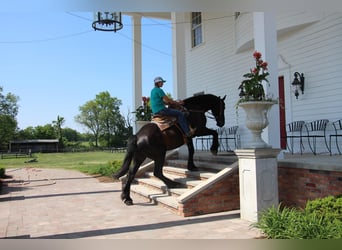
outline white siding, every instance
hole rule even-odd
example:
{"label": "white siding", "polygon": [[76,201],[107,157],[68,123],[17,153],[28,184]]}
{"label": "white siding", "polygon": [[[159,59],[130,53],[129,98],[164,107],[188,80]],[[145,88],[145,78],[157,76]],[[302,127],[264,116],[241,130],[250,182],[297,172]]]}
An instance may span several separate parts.
{"label": "white siding", "polygon": [[[305,74],[305,88],[304,95],[300,94],[297,101],[291,92],[290,99],[286,101],[291,107],[287,107],[286,122],[297,120],[310,121],[325,118],[333,121],[342,118],[342,86],[341,82],[342,76],[342,13],[326,15],[321,13],[292,13],[287,15],[283,13],[277,18],[278,36],[278,52],[289,65],[290,82],[285,82],[286,92],[291,91],[291,82],[293,78],[293,73],[297,71]],[[235,18],[233,13],[203,13],[203,44],[195,48],[191,48],[190,33],[190,22],[186,30],[186,87],[187,97],[194,93],[202,91],[222,96],[226,94],[226,126],[238,124],[240,128],[242,145],[248,133],[244,125],[245,114],[242,110],[237,113],[235,107],[238,97],[238,87],[242,79],[242,75],[248,71],[253,65],[253,60],[252,56],[253,48],[246,49],[239,52],[235,35],[237,31]],[[213,122],[208,125],[214,127]],[[288,110],[292,110],[291,114]]]}

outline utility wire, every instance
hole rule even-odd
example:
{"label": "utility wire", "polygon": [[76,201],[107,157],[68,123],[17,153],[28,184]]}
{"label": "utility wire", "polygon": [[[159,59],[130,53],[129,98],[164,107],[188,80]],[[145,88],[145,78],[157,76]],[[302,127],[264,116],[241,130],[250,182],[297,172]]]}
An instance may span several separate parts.
{"label": "utility wire", "polygon": [[0,41],[0,44],[17,44],[32,43],[45,42],[59,40],[64,39],[81,35],[92,32],[94,30],[89,30],[81,32],[71,34],[54,37],[50,38],[38,39],[29,40],[13,41]]}

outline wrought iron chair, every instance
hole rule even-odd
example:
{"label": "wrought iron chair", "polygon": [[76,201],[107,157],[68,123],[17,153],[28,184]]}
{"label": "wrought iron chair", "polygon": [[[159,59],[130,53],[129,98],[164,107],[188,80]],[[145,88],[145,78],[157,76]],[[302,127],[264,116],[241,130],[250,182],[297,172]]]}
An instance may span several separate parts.
{"label": "wrought iron chair", "polygon": [[333,136],[335,139],[335,141],[337,149],[340,155],[341,155],[341,151],[339,147],[338,141],[338,137],[342,137],[342,119],[335,121],[332,124],[334,128],[334,134],[330,134],[329,137],[329,147],[330,155],[332,155],[332,150],[331,143]]}
{"label": "wrought iron chair", "polygon": [[232,151],[232,150],[229,145],[229,140],[233,140],[234,142],[235,149],[237,149],[239,146],[240,140],[239,142],[238,126],[232,126],[230,127],[225,127],[224,126],[222,135],[219,138],[220,144],[225,145],[225,147],[224,147],[226,151]]}
{"label": "wrought iron chair", "polygon": [[[302,155],[304,148],[302,137],[303,139],[303,128],[305,124],[305,121],[294,121],[292,122],[287,124],[286,137],[286,143],[287,147],[291,153],[292,155],[294,152],[294,141],[295,139],[299,139],[300,145],[300,151]],[[288,139],[290,140],[290,144],[288,143]]]}
{"label": "wrought iron chair", "polygon": [[213,136],[212,135],[208,135],[206,136],[196,137],[196,148],[199,149],[199,147],[197,147],[198,143],[199,141],[200,143],[200,147],[202,151],[208,151],[210,149],[210,145],[209,145],[213,138]]}
{"label": "wrought iron chair", "polygon": [[[326,137],[326,129],[329,122],[329,120],[327,119],[319,119],[321,120],[316,120],[305,124],[307,135],[303,136],[308,138],[308,143],[310,148],[314,155],[316,155],[317,154],[316,149],[317,143],[317,139],[322,138],[324,139],[325,145],[329,152],[330,152]],[[312,138],[312,142],[311,144],[311,140]]]}

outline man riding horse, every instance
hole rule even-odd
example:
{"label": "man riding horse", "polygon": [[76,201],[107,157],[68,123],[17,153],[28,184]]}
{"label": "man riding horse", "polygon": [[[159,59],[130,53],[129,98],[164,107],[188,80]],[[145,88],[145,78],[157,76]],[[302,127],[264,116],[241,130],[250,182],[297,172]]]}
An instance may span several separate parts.
{"label": "man riding horse", "polygon": [[[197,136],[212,135],[213,141],[212,145],[210,149],[213,154],[217,154],[219,145],[217,130],[206,128],[206,118],[205,113],[209,110],[216,121],[216,125],[220,127],[224,126],[225,122],[225,105],[224,101],[227,96],[221,97],[210,94],[205,94],[184,99],[182,102],[177,102],[166,96],[161,87],[165,81],[160,76],[155,79],[155,87],[151,92],[151,103],[153,113],[170,116],[176,116],[178,119],[178,124],[170,126],[165,129],[160,129],[158,125],[154,122],[149,123],[144,125],[136,134],[131,136],[128,140],[126,153],[121,167],[117,173],[112,177],[119,178],[127,174],[127,177],[122,189],[121,198],[126,205],[133,205],[133,201],[130,195],[130,191],[131,185],[139,168],[147,157],[154,161],[154,166],[153,175],[163,181],[168,188],[177,188],[182,187],[182,184],[165,176],[163,172],[163,166],[165,162],[165,156],[167,151],[180,147],[185,143],[188,148],[188,159],[187,168],[190,172],[198,170],[193,161],[194,147],[192,140],[192,136]],[[170,104],[182,104],[189,114],[186,119],[181,111],[176,110],[165,107],[165,103]],[[191,128],[196,126],[196,130],[189,128],[189,123]]]}
{"label": "man riding horse", "polygon": [[185,116],[183,112],[179,110],[168,107],[164,104],[179,106],[185,103],[182,101],[176,101],[166,95],[162,88],[165,81],[162,77],[156,77],[154,80],[155,87],[152,89],[150,98],[152,113],[155,115],[167,116],[171,116],[176,117],[179,124],[185,136],[189,139],[194,135],[195,129],[189,128],[189,126]]}

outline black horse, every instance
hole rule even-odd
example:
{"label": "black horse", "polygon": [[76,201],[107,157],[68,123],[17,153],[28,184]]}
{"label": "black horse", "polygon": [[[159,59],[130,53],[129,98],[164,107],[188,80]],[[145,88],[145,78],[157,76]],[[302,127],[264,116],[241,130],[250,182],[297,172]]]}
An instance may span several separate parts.
{"label": "black horse", "polygon": [[[122,191],[121,198],[126,205],[134,205],[130,195],[130,187],[140,166],[146,158],[154,159],[154,175],[163,181],[168,188],[176,188],[182,186],[178,183],[164,176],[162,170],[165,159],[166,151],[174,149],[184,144],[184,138],[179,126],[174,125],[165,130],[161,131],[159,127],[154,123],[148,123],[141,128],[136,134],[129,138],[127,145],[127,151],[122,166],[116,175],[113,175],[114,178],[119,178],[128,172],[127,178]],[[210,152],[217,154],[219,145],[218,140],[218,135],[216,130],[206,128],[206,119],[205,112],[210,111],[215,119],[217,126],[222,127],[225,123],[225,118],[224,113],[225,109],[225,105],[224,101],[226,97],[221,98],[211,94],[205,94],[185,99],[183,105],[189,113],[187,117],[189,123],[192,128],[196,128],[194,136],[213,135],[213,141]],[[189,153],[187,167],[191,171],[196,171],[198,170],[193,161],[194,147],[192,139],[187,140],[188,152]],[[133,166],[130,165],[133,158]]]}

